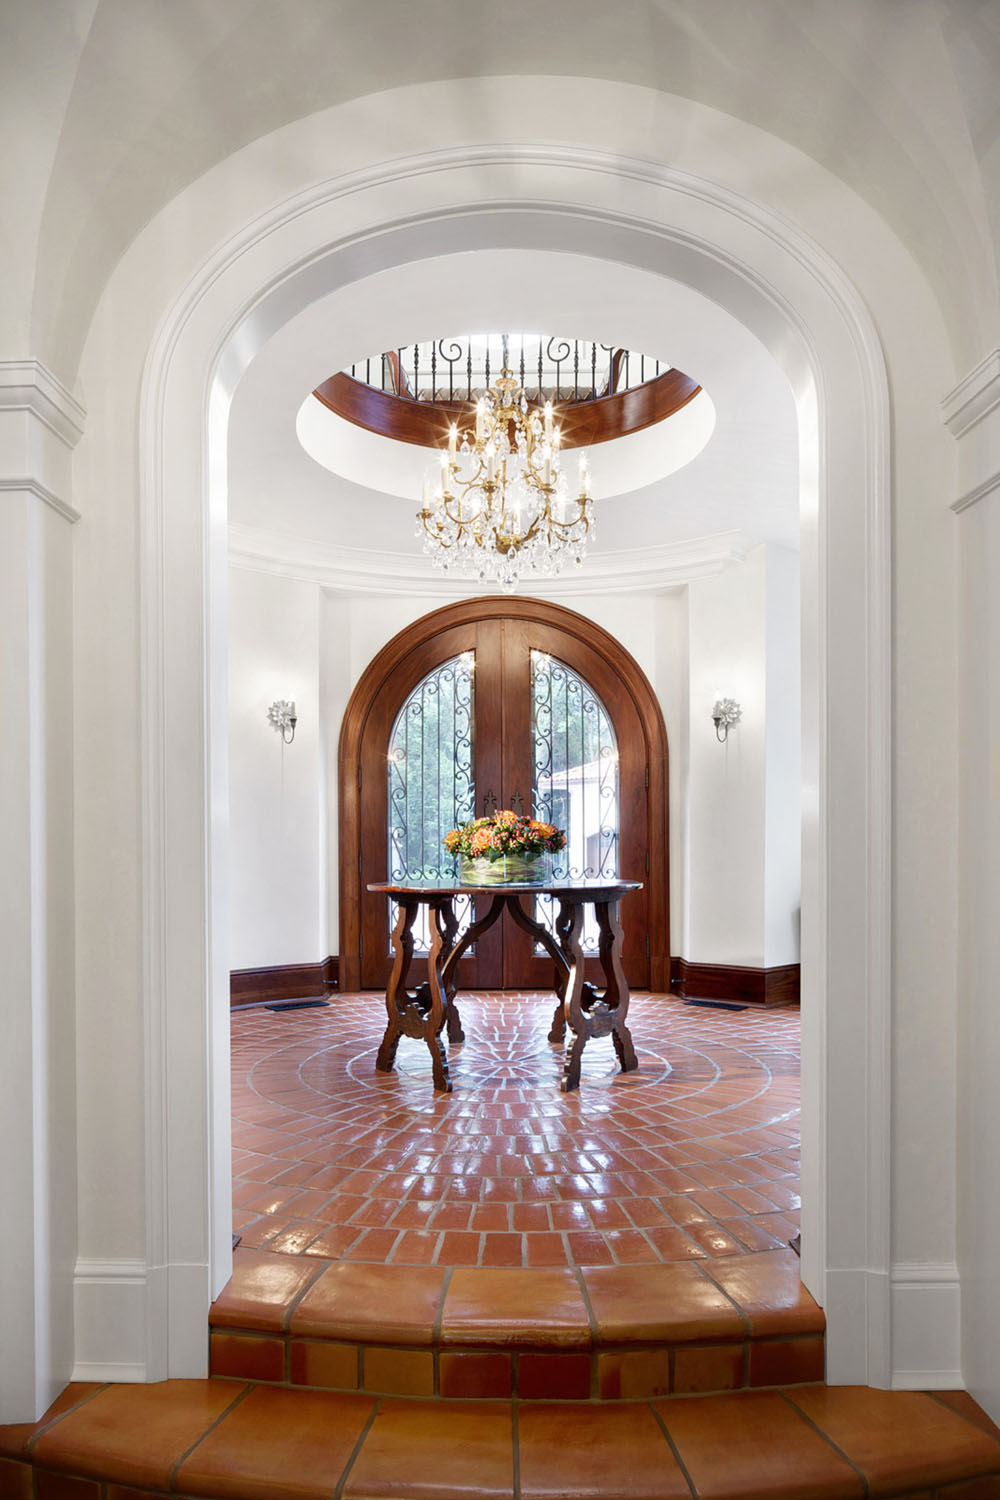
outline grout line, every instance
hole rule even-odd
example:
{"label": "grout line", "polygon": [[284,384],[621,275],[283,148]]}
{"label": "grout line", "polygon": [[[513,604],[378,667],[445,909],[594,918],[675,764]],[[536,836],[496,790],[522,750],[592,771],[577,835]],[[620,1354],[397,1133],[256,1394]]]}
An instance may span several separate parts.
{"label": "grout line", "polygon": [[[319,1267],[317,1271],[291,1299],[286,1308],[282,1319],[280,1333],[289,1334],[291,1317],[302,1300],[331,1266],[338,1263],[328,1260],[320,1260]],[[307,1257],[295,1257],[296,1260],[305,1260]]]}
{"label": "grout line", "polygon": [[446,1268],[439,1303],[432,1327],[432,1347],[439,1348],[441,1343],[441,1332],[445,1302],[448,1292],[454,1268]]}
{"label": "grout line", "polygon": [[372,1409],[352,1450],[348,1457],[344,1468],[334,1488],[332,1500],[341,1500],[343,1488],[366,1440],[373,1424],[382,1407],[383,1399],[380,1395],[374,1399]]}
{"label": "grout line", "polygon": [[601,1341],[599,1324],[591,1303],[582,1268],[574,1265],[572,1269],[580,1289],[589,1325],[591,1337],[591,1348],[589,1352],[591,1359],[591,1384],[592,1392],[596,1381],[596,1350]]}
{"label": "grout line", "polygon": [[679,1450],[659,1411],[651,1400],[646,1403],[662,1433],[671,1451],[694,1500],[698,1500],[698,1492],[691,1476],[681,1457]]}
{"label": "grout line", "polygon": [[109,1387],[109,1383],[100,1383],[97,1389],[82,1397],[72,1405],[39,1428],[27,1442],[25,1452],[31,1454],[39,1438],[50,1431],[67,1416],[78,1411]]}
{"label": "grout line", "polygon": [[719,1292],[726,1298],[737,1312],[743,1324],[746,1340],[753,1340],[753,1334],[750,1317],[747,1313],[735,1300],[709,1273],[707,1266],[712,1263],[710,1258],[704,1267],[700,1261],[694,1260],[690,1262],[701,1275]]}
{"label": "grout line", "polygon": [[238,1407],[250,1394],[254,1387],[253,1383],[247,1383],[242,1390],[235,1398],[200,1435],[180,1457],[174,1465],[170,1472],[167,1483],[167,1489],[172,1492],[176,1487],[176,1480],[181,1467],[188,1457],[190,1457],[210,1433],[216,1429],[226,1417]]}
{"label": "grout line", "polygon": [[[989,1427],[980,1422],[973,1416],[965,1414],[942,1399],[936,1392],[930,1390],[916,1393],[926,1395],[939,1406],[961,1419],[995,1441],[999,1441]],[[984,1410],[983,1415],[988,1423],[992,1420]]]}
{"label": "grout line", "polygon": [[520,1480],[519,1425],[519,1414],[517,1400],[513,1400],[511,1406],[512,1428],[513,1490],[513,1500],[520,1500],[521,1489]]}
{"label": "grout line", "polygon": [[864,1488],[864,1495],[867,1499],[870,1493],[867,1477],[842,1448],[806,1413],[794,1402],[784,1389],[776,1388],[776,1394],[810,1427],[842,1458],[859,1477]]}

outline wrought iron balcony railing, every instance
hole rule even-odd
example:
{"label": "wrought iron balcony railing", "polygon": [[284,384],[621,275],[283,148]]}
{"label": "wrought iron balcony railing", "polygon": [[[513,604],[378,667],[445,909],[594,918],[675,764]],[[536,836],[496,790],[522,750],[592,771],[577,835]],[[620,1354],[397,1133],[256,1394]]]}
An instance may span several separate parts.
{"label": "wrought iron balcony railing", "polygon": [[481,334],[442,339],[402,346],[351,365],[344,373],[369,386],[395,397],[443,405],[479,399],[507,362],[532,405],[550,400],[555,404],[597,400],[632,389],[669,371],[671,366],[638,352],[586,340],[567,340],[555,336]]}
{"label": "wrought iron balcony railing", "polygon": [[421,446],[438,447],[447,439],[449,425],[454,422],[461,434],[468,428],[476,405],[507,363],[532,406],[551,401],[558,412],[563,448],[586,446],[626,436],[672,416],[701,392],[697,382],[673,366],[627,349],[586,340],[566,340],[554,336],[493,334],[466,336],[412,344],[369,357],[328,378],[313,391],[318,400],[338,416],[381,436]]}

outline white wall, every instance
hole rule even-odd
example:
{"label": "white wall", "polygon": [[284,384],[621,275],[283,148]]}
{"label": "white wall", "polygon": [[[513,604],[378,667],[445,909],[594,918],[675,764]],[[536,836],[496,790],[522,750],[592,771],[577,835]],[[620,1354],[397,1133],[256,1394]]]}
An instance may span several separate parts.
{"label": "white wall", "polygon": [[[325,733],[321,718],[319,663],[320,637],[320,591],[316,585],[233,568],[229,580],[230,919],[231,969],[321,961],[331,952],[327,923],[327,873],[337,860],[327,852]],[[287,746],[266,718],[269,704],[279,698],[294,700],[299,718],[293,742]]]}
{"label": "white wall", "polygon": [[781,547],[769,546],[766,550],[765,771],[765,836],[764,967],[797,963],[800,956],[802,833],[802,773],[800,575],[799,556]]}
{"label": "white wall", "polygon": [[[689,585],[689,674],[690,730],[688,798],[689,876],[686,931],[679,951],[691,962],[759,966],[764,964],[767,583],[766,548],[757,547],[742,567]],[[742,717],[723,744],[718,743],[711,708],[718,697],[733,697],[742,707]]]}
{"label": "white wall", "polygon": [[[1000,1419],[1000,1371],[995,1353],[1000,1346],[1000,1167],[1000,1089],[997,1084],[1000,1047],[1000,713],[1000,405],[959,429],[961,463],[959,496],[986,489],[981,498],[963,507],[959,516],[962,653],[959,730],[962,747],[958,1096],[959,1267],[962,1279],[963,1368],[966,1386],[996,1419]],[[979,381],[987,400],[1000,398],[1000,355],[997,351],[992,379]],[[970,462],[963,449],[975,448]]]}

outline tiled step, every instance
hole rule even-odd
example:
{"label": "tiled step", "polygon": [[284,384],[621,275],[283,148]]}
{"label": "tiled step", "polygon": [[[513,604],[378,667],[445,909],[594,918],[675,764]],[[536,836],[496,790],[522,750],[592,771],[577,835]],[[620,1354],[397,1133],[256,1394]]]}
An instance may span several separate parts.
{"label": "tiled step", "polygon": [[704,1262],[572,1269],[402,1268],[237,1250],[233,1278],[211,1311],[211,1371],[214,1376],[326,1389],[413,1397],[554,1399],[611,1401],[822,1381],[824,1315],[800,1284],[797,1257],[788,1250]]}
{"label": "tiled step", "polygon": [[996,1428],[963,1392],[945,1396],[817,1386],[604,1405],[523,1401],[424,1401],[241,1384],[228,1380],[176,1380],[154,1385],[70,1387],[39,1425],[0,1428],[0,1497],[4,1500],[150,1500],[165,1496],[224,1497],[234,1500],[470,1500],[555,1500],[861,1500],[892,1495],[903,1500],[999,1500],[1000,1444]]}

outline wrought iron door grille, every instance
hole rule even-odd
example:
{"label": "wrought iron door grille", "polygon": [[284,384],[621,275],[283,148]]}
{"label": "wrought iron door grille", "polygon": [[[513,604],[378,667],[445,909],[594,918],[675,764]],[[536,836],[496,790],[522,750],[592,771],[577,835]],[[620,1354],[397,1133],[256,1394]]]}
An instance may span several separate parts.
{"label": "wrought iron door grille", "polygon": [[[613,726],[603,703],[591,687],[567,665],[538,650],[530,653],[534,816],[566,830],[567,849],[552,858],[555,879],[617,879],[619,872],[619,805],[618,748]],[[554,933],[555,909],[552,897],[536,897],[537,918]],[[598,931],[589,909],[583,942],[586,952],[598,952]]]}
{"label": "wrought iron door grille", "polygon": [[[394,883],[449,880],[457,873],[456,861],[442,847],[445,833],[474,816],[475,789],[473,771],[474,721],[474,653],[470,651],[446,661],[422,679],[407,697],[393,724],[387,751],[388,879]],[[425,953],[430,949],[425,907],[421,909],[421,922],[414,927],[415,952]],[[459,898],[454,905],[463,931],[471,920],[471,899]],[[398,906],[389,900],[390,933],[395,924]]]}

